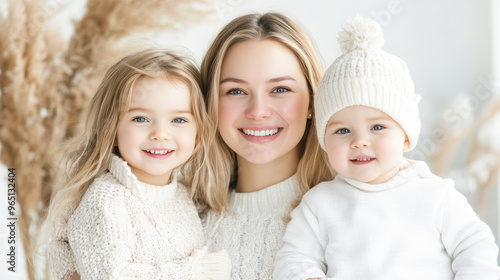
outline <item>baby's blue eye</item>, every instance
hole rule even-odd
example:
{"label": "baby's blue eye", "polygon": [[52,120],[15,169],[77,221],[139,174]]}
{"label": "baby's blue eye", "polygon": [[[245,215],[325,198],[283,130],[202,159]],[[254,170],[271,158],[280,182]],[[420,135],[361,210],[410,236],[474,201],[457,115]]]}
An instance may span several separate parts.
{"label": "baby's blue eye", "polygon": [[290,91],[291,90],[285,87],[279,87],[274,90],[272,91],[278,93],[282,93]]}
{"label": "baby's blue eye", "polygon": [[143,117],[135,117],[133,120],[133,121],[138,122],[147,122],[147,119]]}
{"label": "baby's blue eye", "polygon": [[342,128],[338,130],[334,133],[339,134],[346,134],[350,132],[350,130],[345,128]]}
{"label": "baby's blue eye", "polygon": [[227,94],[234,95],[240,95],[245,94],[245,92],[239,89],[233,89],[229,90]]}
{"label": "baby's blue eye", "polygon": [[372,130],[383,130],[385,127],[381,125],[376,125],[372,127]]}
{"label": "baby's blue eye", "polygon": [[186,120],[182,118],[176,118],[171,121],[174,123],[182,123],[186,122]]}

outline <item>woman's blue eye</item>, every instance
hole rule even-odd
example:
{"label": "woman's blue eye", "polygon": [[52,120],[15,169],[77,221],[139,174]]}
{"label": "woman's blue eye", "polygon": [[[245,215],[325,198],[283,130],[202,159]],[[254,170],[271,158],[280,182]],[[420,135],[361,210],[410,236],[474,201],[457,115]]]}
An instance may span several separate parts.
{"label": "woman's blue eye", "polygon": [[143,117],[135,117],[133,120],[133,121],[138,122],[147,122],[147,119]]}
{"label": "woman's blue eye", "polygon": [[239,89],[232,89],[228,91],[228,94],[233,95],[238,95],[245,94],[245,92]]}
{"label": "woman's blue eye", "polygon": [[171,121],[174,123],[182,123],[186,122],[186,120],[182,118],[176,118]]}
{"label": "woman's blue eye", "polygon": [[280,93],[282,93],[290,91],[291,90],[285,87],[279,87],[275,89],[274,88],[273,92]]}
{"label": "woman's blue eye", "polygon": [[334,133],[339,134],[346,134],[350,132],[350,130],[345,128],[343,128],[338,130]]}
{"label": "woman's blue eye", "polygon": [[383,130],[385,127],[381,125],[376,125],[372,127],[372,130]]}

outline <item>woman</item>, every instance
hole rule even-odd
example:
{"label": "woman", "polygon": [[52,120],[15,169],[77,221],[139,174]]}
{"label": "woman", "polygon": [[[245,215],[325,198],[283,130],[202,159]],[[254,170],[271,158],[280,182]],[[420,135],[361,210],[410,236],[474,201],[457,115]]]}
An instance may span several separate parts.
{"label": "woman", "polygon": [[293,206],[308,189],[323,181],[333,179],[333,172],[330,168],[325,155],[319,146],[313,121],[313,95],[322,73],[313,44],[305,32],[289,18],[277,13],[249,14],[235,19],[225,26],[211,45],[201,65],[202,82],[206,96],[209,115],[218,126],[215,144],[211,152],[213,164],[217,169],[219,183],[228,187],[227,212],[212,208],[203,219],[207,239],[213,249],[224,248],[230,253],[233,268],[231,279],[272,279],[274,257],[281,245],[288,215]]}

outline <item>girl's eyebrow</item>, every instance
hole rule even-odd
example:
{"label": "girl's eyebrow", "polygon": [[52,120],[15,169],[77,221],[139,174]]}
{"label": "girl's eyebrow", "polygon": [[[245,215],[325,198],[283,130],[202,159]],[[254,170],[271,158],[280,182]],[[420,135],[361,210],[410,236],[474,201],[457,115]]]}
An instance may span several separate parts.
{"label": "girl's eyebrow", "polygon": [[130,108],[127,112],[141,111],[144,112],[151,112],[151,110],[147,108],[137,107],[132,107],[134,108]]}
{"label": "girl's eyebrow", "polygon": [[[137,111],[149,113],[153,111],[147,108],[137,107],[133,107],[135,108],[131,108],[127,111],[128,113]],[[172,110],[172,113],[177,114],[191,114],[192,116],[192,112],[189,110]]]}
{"label": "girl's eyebrow", "polygon": [[189,110],[176,110],[172,111],[173,113],[178,114],[191,114],[192,116],[192,112]]}

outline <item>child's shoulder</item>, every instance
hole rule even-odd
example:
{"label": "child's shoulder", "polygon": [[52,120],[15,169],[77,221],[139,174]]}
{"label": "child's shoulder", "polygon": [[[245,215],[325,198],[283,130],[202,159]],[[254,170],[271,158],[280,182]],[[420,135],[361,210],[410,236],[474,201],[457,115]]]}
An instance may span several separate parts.
{"label": "child's shoulder", "polygon": [[341,187],[343,183],[340,180],[336,179],[332,179],[334,180],[322,182],[315,186],[309,190],[307,192],[304,196],[305,199],[313,199],[313,200],[317,199],[334,194],[334,193],[339,191],[339,187]]}
{"label": "child's shoulder", "polygon": [[85,203],[87,201],[90,203],[98,205],[128,204],[133,196],[132,195],[131,191],[121,184],[111,173],[107,171],[99,176],[92,182],[84,196],[81,203]]}
{"label": "child's shoulder", "polygon": [[416,170],[417,179],[411,179],[412,175],[407,177],[412,180],[409,181],[413,181],[431,185],[434,187],[446,189],[454,188],[455,183],[452,179],[446,178],[441,177],[433,173],[432,172],[427,164],[423,161],[407,160],[407,164],[413,169]]}

